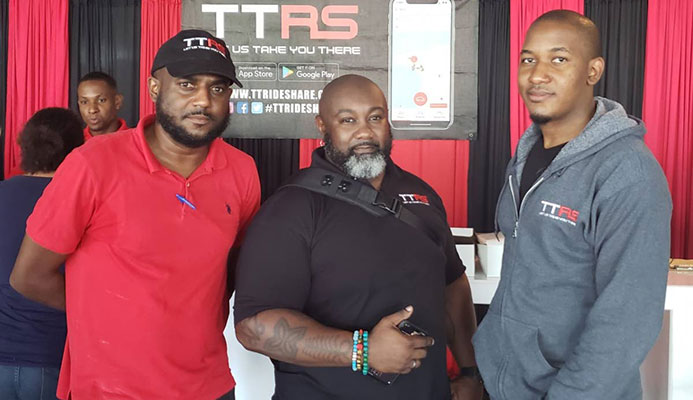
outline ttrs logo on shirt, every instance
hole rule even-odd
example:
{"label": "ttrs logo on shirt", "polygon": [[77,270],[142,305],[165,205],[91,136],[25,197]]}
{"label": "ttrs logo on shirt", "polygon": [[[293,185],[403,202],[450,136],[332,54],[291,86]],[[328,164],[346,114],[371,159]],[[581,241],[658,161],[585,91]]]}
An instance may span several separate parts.
{"label": "ttrs logo on shirt", "polygon": [[572,226],[576,226],[576,223],[579,216],[579,211],[570,208],[566,206],[542,200],[542,209],[539,213],[539,215],[548,217],[557,220],[571,224]]}
{"label": "ttrs logo on shirt", "polygon": [[427,196],[418,194],[399,194],[400,199],[401,199],[403,204],[421,204],[425,205],[430,206]]}

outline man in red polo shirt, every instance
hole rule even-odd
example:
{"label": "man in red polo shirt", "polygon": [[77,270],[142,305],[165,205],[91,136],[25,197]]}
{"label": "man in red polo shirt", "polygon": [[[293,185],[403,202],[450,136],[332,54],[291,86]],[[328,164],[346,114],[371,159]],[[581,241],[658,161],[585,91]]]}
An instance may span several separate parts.
{"label": "man in red polo shirt", "polygon": [[[228,124],[231,83],[239,85],[226,43],[202,31],[186,29],[162,45],[156,56],[148,84],[149,94],[156,103],[156,114],[143,118],[136,128],[115,133],[89,142],[72,152],[60,167],[27,222],[27,231],[11,277],[12,286],[27,297],[67,312],[68,335],[58,389],[58,398],[78,400],[107,399],[232,399],[235,382],[230,374],[223,331],[227,320],[230,290],[227,271],[233,248],[259,206],[260,187],[253,159],[218,138]],[[65,260],[65,275],[57,267]]]}
{"label": "man in red polo shirt", "polygon": [[94,136],[129,129],[123,119],[118,117],[118,112],[122,105],[123,99],[122,94],[118,93],[117,84],[114,78],[104,72],[94,71],[86,74],[79,80],[77,91],[77,100],[80,114],[86,126],[84,129],[84,136],[85,142]]}

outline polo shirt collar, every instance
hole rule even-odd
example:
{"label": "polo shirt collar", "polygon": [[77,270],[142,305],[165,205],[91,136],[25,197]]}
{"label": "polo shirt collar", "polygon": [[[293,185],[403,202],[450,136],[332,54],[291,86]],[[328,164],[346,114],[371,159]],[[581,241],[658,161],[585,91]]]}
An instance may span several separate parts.
{"label": "polo shirt collar", "polygon": [[[155,157],[148,144],[145,137],[144,132],[147,127],[155,122],[155,114],[150,114],[140,120],[135,130],[135,139],[137,146],[144,156],[149,172],[152,173],[166,169]],[[211,144],[207,156],[200,166],[193,173],[191,177],[201,172],[208,173],[218,169],[223,169],[228,164],[222,148],[225,144],[221,138],[217,138]]]}
{"label": "polo shirt collar", "polygon": [[[128,128],[124,119],[120,118],[118,118],[119,124],[119,126],[116,131],[118,131],[127,130]],[[93,137],[93,135],[90,130],[91,129],[87,126],[86,126],[83,131],[85,138],[87,137],[89,138]]]}

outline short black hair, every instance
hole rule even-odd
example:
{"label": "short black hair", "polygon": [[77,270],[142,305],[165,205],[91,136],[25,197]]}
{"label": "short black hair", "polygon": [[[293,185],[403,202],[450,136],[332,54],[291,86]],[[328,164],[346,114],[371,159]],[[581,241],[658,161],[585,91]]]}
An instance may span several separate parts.
{"label": "short black hair", "polygon": [[550,21],[569,24],[578,30],[584,38],[588,48],[588,54],[591,59],[599,57],[602,57],[602,44],[599,30],[593,21],[587,17],[571,10],[559,9],[546,12],[533,21],[530,28],[539,22]]}
{"label": "short black hair", "polygon": [[20,167],[25,173],[54,172],[67,155],[75,148],[83,144],[84,140],[82,129],[82,121],[73,111],[63,108],[52,107],[42,109],[37,112],[27,121],[19,135],[18,142],[21,152],[21,160]]}
{"label": "short black hair", "polygon": [[116,81],[113,77],[108,74],[101,71],[93,71],[86,74],[79,79],[78,85],[85,81],[91,81],[95,80],[104,82],[113,89],[117,91],[117,85]]}

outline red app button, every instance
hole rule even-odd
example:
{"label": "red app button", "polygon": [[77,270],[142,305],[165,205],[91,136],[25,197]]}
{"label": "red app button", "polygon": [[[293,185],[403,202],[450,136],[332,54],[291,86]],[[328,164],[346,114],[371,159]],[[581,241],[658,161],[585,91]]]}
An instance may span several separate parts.
{"label": "red app button", "polygon": [[426,94],[422,92],[419,92],[414,95],[414,100],[415,104],[419,106],[423,106],[427,102],[427,98]]}

